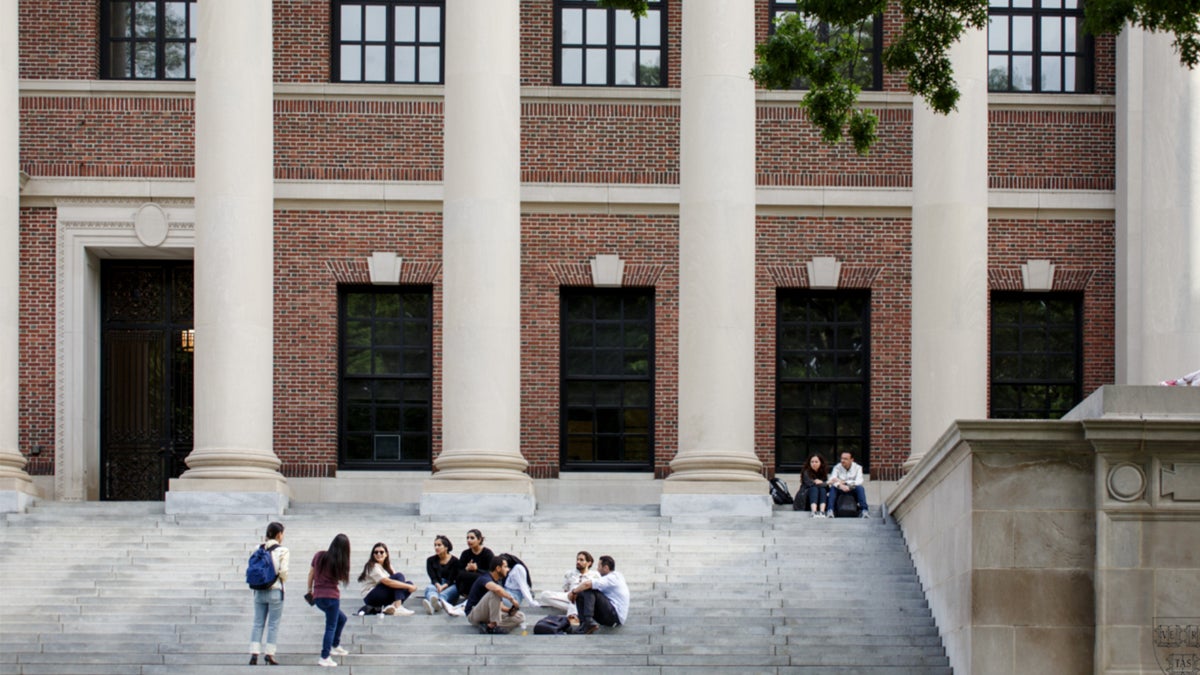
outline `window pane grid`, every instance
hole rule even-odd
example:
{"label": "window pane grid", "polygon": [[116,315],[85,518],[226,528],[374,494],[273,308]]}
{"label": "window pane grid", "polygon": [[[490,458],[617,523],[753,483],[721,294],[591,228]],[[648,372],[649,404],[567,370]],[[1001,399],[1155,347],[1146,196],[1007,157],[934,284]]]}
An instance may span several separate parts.
{"label": "window pane grid", "polygon": [[1081,301],[1077,295],[1065,294],[998,293],[993,295],[991,313],[991,418],[1057,419],[1081,401]]}
{"label": "window pane grid", "polygon": [[[882,57],[880,47],[882,43],[882,16],[876,15],[862,25],[851,29],[862,50],[861,58],[851,65],[849,71],[845,75],[865,90],[882,90]],[[778,0],[771,0],[770,16],[772,17],[771,31],[774,31],[775,22],[786,15],[799,13],[798,3],[794,1]],[[809,28],[817,32],[821,40],[828,41],[832,35],[830,25],[808,20]],[[808,89],[808,83],[802,78],[793,83],[793,89]]]}
{"label": "window pane grid", "polygon": [[432,393],[432,292],[424,289],[403,289],[350,288],[342,290],[339,306],[340,376],[340,465],[364,468],[427,468],[431,465]]}
{"label": "window pane grid", "polygon": [[437,84],[443,82],[444,0],[339,0],[334,15],[334,40],[337,47],[334,51],[333,80],[341,82],[375,82]]}
{"label": "window pane grid", "polygon": [[561,85],[653,87],[665,86],[666,0],[652,0],[646,17],[634,19],[627,10],[612,10],[601,8],[595,0],[557,0],[555,37],[557,83]]}
{"label": "window pane grid", "polygon": [[195,0],[104,0],[101,5],[101,77],[108,79],[141,79],[186,80],[194,79],[194,67],[197,6]]}
{"label": "window pane grid", "polygon": [[1092,39],[1082,32],[1082,9],[1077,2],[1041,0],[991,0],[989,12],[989,52],[988,71],[989,91],[1012,92],[1087,93],[1091,91],[1091,59]]}
{"label": "window pane grid", "polygon": [[777,301],[776,469],[797,472],[812,453],[820,453],[831,463],[841,452],[850,451],[865,469],[869,467],[869,294],[859,291],[780,291]]}
{"label": "window pane grid", "polygon": [[561,371],[562,417],[561,455],[563,468],[609,469],[652,468],[653,459],[653,291],[649,289],[565,289],[562,294],[561,327],[562,359]]}

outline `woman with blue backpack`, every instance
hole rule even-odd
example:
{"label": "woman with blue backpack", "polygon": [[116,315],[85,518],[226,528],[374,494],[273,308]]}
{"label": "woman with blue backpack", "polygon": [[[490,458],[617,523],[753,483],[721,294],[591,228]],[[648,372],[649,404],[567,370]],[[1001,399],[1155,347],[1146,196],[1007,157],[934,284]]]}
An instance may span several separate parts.
{"label": "woman with blue backpack", "polygon": [[[271,522],[266,529],[266,542],[259,547],[268,554],[272,571],[265,570],[265,561],[256,563],[255,557],[262,557],[257,550],[251,560],[248,571],[248,582],[260,581],[253,586],[262,586],[266,579],[250,579],[252,573],[260,575],[265,573],[268,578],[273,573],[275,577],[266,588],[254,588],[254,604],[255,614],[251,632],[249,665],[257,665],[260,650],[264,652],[264,663],[268,665],[279,665],[275,658],[278,628],[283,609],[284,591],[284,583],[287,579],[290,554],[288,549],[282,545],[285,527],[280,522]],[[265,622],[267,630],[267,637],[265,645],[260,644]]]}

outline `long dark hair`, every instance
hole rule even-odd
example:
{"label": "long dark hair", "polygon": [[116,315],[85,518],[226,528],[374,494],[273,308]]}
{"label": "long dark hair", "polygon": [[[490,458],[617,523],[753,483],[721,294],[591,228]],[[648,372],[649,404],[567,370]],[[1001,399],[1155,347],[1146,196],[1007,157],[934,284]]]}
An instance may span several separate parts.
{"label": "long dark hair", "polygon": [[[828,477],[829,471],[829,467],[823,455],[815,452],[805,463],[802,473],[812,478],[824,480]],[[811,461],[813,457],[818,458],[820,463],[815,473],[811,466]]]}
{"label": "long dark hair", "polygon": [[374,557],[374,550],[381,548],[385,551],[385,558],[380,564],[390,577],[394,572],[390,560],[390,553],[385,543],[381,542],[377,542],[371,547],[371,551],[361,573],[356,580],[363,583],[368,577],[368,573],[371,567],[375,564]]}
{"label": "long dark hair", "polygon": [[332,541],[328,549],[318,562],[317,572],[328,576],[343,584],[348,583],[350,568],[350,542],[347,535],[338,533]]}
{"label": "long dark hair", "polygon": [[527,584],[532,588],[532,581],[528,566],[521,559],[510,553],[503,553],[498,557],[507,561],[511,574],[511,572],[517,565],[521,565],[525,571],[526,580]]}

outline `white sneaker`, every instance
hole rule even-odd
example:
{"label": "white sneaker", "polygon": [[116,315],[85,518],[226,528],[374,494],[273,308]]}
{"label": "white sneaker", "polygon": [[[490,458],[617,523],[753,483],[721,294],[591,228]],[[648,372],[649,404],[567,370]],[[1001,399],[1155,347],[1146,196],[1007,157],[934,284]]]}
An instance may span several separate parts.
{"label": "white sneaker", "polygon": [[444,607],[447,614],[454,616],[463,616],[465,612],[462,606],[448,605]]}
{"label": "white sneaker", "polygon": [[817,512],[813,511],[811,516],[812,518],[816,518],[823,517],[817,514]]}
{"label": "white sneaker", "polygon": [[439,596],[434,596],[430,601],[432,608],[432,612],[435,613],[439,611],[443,604]]}
{"label": "white sneaker", "polygon": [[429,599],[423,599],[422,603],[428,615],[432,615],[435,611],[433,605]]}
{"label": "white sneaker", "polygon": [[396,608],[392,605],[388,605],[382,610],[383,614],[392,615],[396,613]]}
{"label": "white sneaker", "polygon": [[331,655],[344,656],[348,655],[350,653],[341,646],[336,646],[331,649]]}
{"label": "white sneaker", "polygon": [[861,516],[860,517],[865,519],[869,519],[870,517],[869,511],[865,510],[861,512]]}
{"label": "white sneaker", "polygon": [[414,611],[409,609],[402,606],[398,606],[392,605],[393,614],[401,616],[410,616],[416,613]]}
{"label": "white sneaker", "polygon": [[320,658],[317,662],[319,666],[328,667],[337,667],[338,663],[331,658],[325,657],[327,658]]}

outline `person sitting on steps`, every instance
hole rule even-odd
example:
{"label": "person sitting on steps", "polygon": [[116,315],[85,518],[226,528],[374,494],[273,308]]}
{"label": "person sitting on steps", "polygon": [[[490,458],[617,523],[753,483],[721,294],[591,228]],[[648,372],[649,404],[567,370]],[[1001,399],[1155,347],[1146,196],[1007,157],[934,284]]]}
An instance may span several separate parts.
{"label": "person sitting on steps", "polygon": [[604,555],[599,558],[599,567],[600,579],[594,581],[586,579],[568,593],[568,598],[575,603],[581,624],[575,631],[580,634],[590,634],[598,631],[598,624],[613,627],[624,624],[627,618],[630,599],[629,590],[623,575],[615,570],[615,560],[610,556]]}
{"label": "person sitting on steps", "polygon": [[[495,556],[488,571],[477,578],[468,595],[464,610],[471,624],[479,626],[483,633],[506,633],[525,622],[525,616],[520,610],[520,603],[503,585],[509,571],[507,559],[501,556]],[[505,600],[512,604],[504,608]]]}
{"label": "person sitting on steps", "polygon": [[378,614],[381,607],[384,614],[405,616],[412,615],[413,611],[403,607],[403,603],[416,588],[415,584],[407,581],[403,573],[395,572],[390,561],[390,554],[386,545],[382,541],[373,545],[371,555],[358,578],[364,603],[357,613],[360,616],[367,614]]}
{"label": "person sitting on steps", "polygon": [[801,473],[801,488],[795,499],[796,508],[800,509],[801,495],[808,505],[814,518],[833,516],[832,512],[827,513],[826,506],[828,494],[828,485],[829,469],[823,456],[819,454],[812,454]]}
{"label": "person sitting on steps", "polygon": [[561,592],[549,591],[542,591],[539,599],[544,607],[560,611],[570,616],[576,616],[575,602],[568,600],[568,592],[579,586],[582,581],[586,579],[596,582],[600,577],[599,573],[592,568],[595,559],[587,550],[577,552],[575,569],[565,575]]}
{"label": "person sitting on steps", "polygon": [[863,483],[863,474],[862,467],[854,461],[851,452],[842,452],[840,458],[840,463],[834,466],[829,482],[828,510],[831,515],[836,512],[836,500],[839,493],[847,493],[854,491],[860,514],[862,518],[869,518],[869,508]]}

